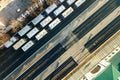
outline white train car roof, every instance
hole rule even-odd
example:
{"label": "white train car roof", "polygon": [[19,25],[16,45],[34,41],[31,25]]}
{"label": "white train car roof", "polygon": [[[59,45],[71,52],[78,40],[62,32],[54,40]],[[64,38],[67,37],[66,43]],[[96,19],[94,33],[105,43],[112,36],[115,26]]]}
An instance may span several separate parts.
{"label": "white train car roof", "polygon": [[53,12],[55,16],[57,16],[61,13],[66,9],[65,6],[62,5],[59,7]]}

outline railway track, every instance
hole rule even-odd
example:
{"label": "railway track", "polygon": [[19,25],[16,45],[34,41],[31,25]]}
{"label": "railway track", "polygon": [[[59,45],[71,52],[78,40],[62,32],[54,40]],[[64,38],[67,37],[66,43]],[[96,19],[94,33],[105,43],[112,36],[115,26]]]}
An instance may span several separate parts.
{"label": "railway track", "polygon": [[115,33],[120,29],[120,16],[119,16],[114,20],[101,31],[91,39],[84,45],[89,51],[89,52],[93,52],[95,50],[100,46],[101,46],[102,42],[103,43],[108,39]]}

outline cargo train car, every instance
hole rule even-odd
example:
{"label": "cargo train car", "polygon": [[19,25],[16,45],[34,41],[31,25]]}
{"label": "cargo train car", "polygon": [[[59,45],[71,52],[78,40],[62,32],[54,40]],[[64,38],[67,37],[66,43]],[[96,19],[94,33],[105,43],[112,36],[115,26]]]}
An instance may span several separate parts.
{"label": "cargo train car", "polygon": [[69,6],[73,4],[76,0],[68,0],[66,1]]}
{"label": "cargo train car", "polygon": [[28,25],[25,26],[25,27],[21,29],[18,33],[21,37],[26,34],[26,33],[32,29],[32,27]]}
{"label": "cargo train car", "polygon": [[62,14],[63,18],[65,18],[69,16],[74,10],[72,7],[69,7],[69,8],[65,10]]}
{"label": "cargo train car", "polygon": [[26,34],[29,39],[33,37],[35,34],[39,32],[38,28],[34,27],[31,31]]}
{"label": "cargo train car", "polygon": [[51,30],[57,26],[61,21],[59,18],[55,18],[57,19],[53,20],[53,22],[52,22],[48,25],[50,30]]}
{"label": "cargo train car", "polygon": [[7,49],[8,48],[13,45],[17,40],[18,42],[18,38],[14,36],[10,38],[11,39],[4,43],[4,45]]}
{"label": "cargo train car", "polygon": [[57,8],[57,5],[55,3],[49,6],[49,7],[45,9],[45,11],[47,15],[51,13],[51,12]]}
{"label": "cargo train car", "polygon": [[39,40],[45,36],[48,32],[44,29],[38,33],[35,37],[38,41]]}
{"label": "cargo train car", "polygon": [[22,38],[23,39],[21,39],[15,44],[13,46],[14,49],[17,50],[24,44],[28,41],[27,40]]}
{"label": "cargo train car", "polygon": [[49,23],[52,21],[52,18],[49,16],[45,18],[40,24],[43,28]]}
{"label": "cargo train car", "polygon": [[77,8],[83,4],[86,0],[77,0],[75,3],[75,5]]}
{"label": "cargo train car", "polygon": [[41,14],[40,14],[30,22],[34,23],[32,24],[35,26],[42,20],[44,19],[44,16]]}
{"label": "cargo train car", "polygon": [[59,0],[59,2],[63,3],[65,0]]}
{"label": "cargo train car", "polygon": [[34,42],[30,40],[30,41],[25,44],[22,48],[23,51],[25,52],[26,51],[34,45]]}
{"label": "cargo train car", "polygon": [[66,9],[64,5],[59,6],[54,12],[53,12],[55,16],[58,16],[60,14]]}

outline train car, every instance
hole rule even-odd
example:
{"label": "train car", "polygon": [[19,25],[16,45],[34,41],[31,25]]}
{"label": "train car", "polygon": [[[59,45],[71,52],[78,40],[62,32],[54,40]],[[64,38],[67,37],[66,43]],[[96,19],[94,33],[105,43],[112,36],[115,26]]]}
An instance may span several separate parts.
{"label": "train car", "polygon": [[22,48],[23,51],[25,52],[26,51],[34,45],[34,42],[30,40],[30,41],[25,44]]}
{"label": "train car", "polygon": [[41,14],[40,14],[30,22],[34,23],[33,24],[35,27],[43,18],[44,20],[44,16]]}
{"label": "train car", "polygon": [[73,4],[76,0],[68,0],[66,1],[69,6]]}
{"label": "train car", "polygon": [[25,39],[20,39],[17,43],[13,45],[13,48],[16,50],[18,50],[21,46],[27,42],[27,40]]}
{"label": "train car", "polygon": [[62,13],[63,18],[65,18],[69,16],[74,10],[72,7],[70,7]]}
{"label": "train car", "polygon": [[59,18],[56,18],[54,21],[49,24],[49,29],[51,30],[57,26],[61,21]]}
{"label": "train car", "polygon": [[38,41],[39,40],[45,36],[48,32],[44,29],[42,31],[38,33],[35,37]]}
{"label": "train car", "polygon": [[34,27],[31,31],[27,33],[27,36],[29,39],[32,38],[35,34],[39,32],[38,28]]}
{"label": "train car", "polygon": [[62,5],[59,7],[53,12],[55,16],[58,16],[60,14],[66,9],[64,5]]}
{"label": "train car", "polygon": [[8,41],[4,43],[4,45],[7,49],[8,48],[14,44],[12,41]]}
{"label": "train car", "polygon": [[10,38],[10,41],[15,42],[19,39],[18,38],[14,36]]}
{"label": "train car", "polygon": [[69,58],[60,66],[54,71],[46,78],[43,80],[63,80],[61,79],[65,77],[63,76],[65,76],[71,71],[78,65],[76,61],[71,57]]}
{"label": "train car", "polygon": [[52,21],[52,18],[49,16],[45,18],[40,24],[43,28],[49,23]]}
{"label": "train car", "polygon": [[28,31],[32,29],[32,27],[28,25],[25,26],[25,27],[21,29],[18,33],[21,37],[27,33]]}
{"label": "train car", "polygon": [[55,3],[49,6],[49,7],[45,9],[45,11],[47,14],[47,15],[51,13],[51,12],[57,8],[57,5]]}
{"label": "train car", "polygon": [[77,0],[75,3],[75,5],[77,8],[85,2],[87,0]]}
{"label": "train car", "polygon": [[18,39],[19,38],[12,36],[14,37],[11,37],[9,41],[5,42],[4,45],[7,49],[8,48],[14,44]]}
{"label": "train car", "polygon": [[63,3],[65,0],[59,0],[59,2]]}

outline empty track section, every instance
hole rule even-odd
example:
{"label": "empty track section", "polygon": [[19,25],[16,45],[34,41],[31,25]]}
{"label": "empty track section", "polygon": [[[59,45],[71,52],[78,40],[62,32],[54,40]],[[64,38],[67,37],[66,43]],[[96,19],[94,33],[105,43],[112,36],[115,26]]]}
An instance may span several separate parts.
{"label": "empty track section", "polygon": [[111,1],[107,1],[109,2],[107,3],[102,7],[95,13],[89,18],[84,22],[77,28],[72,32],[78,37],[76,38],[80,39],[91,30],[99,23],[107,16],[114,10],[119,6],[117,5],[115,0],[109,0]]}
{"label": "empty track section", "polygon": [[68,59],[60,66],[48,76],[45,80],[60,80],[64,77],[72,70],[78,65],[71,56],[69,59]]}
{"label": "empty track section", "polygon": [[52,63],[66,51],[62,46],[63,45],[59,44],[57,45],[49,52],[44,56],[36,63],[24,73],[19,77],[18,76],[17,80],[32,80],[39,74],[43,71]]}
{"label": "empty track section", "polygon": [[89,51],[89,52],[93,52],[95,50],[108,39],[120,29],[120,16],[119,16],[109,24],[102,30],[91,39],[84,45]]}

